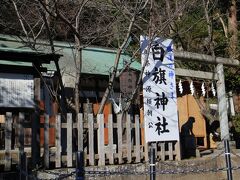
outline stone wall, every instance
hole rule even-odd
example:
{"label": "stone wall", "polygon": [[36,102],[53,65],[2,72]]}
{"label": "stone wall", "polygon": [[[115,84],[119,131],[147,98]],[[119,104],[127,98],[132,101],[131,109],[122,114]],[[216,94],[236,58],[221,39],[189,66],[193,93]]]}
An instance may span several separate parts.
{"label": "stone wall", "polygon": [[[156,179],[163,180],[211,180],[223,180],[227,179],[227,171],[220,169],[226,167],[225,159],[223,150],[214,156],[210,156],[206,158],[200,158],[187,160],[177,161],[171,161],[157,162],[156,167],[157,174]],[[92,172],[92,175],[86,175],[84,179],[112,180],[126,180],[124,179],[133,180],[146,180],[150,179],[147,173],[149,170],[149,163],[144,163],[146,164],[140,163],[142,164],[129,164],[114,166],[91,167],[87,167],[84,169],[88,172]],[[59,174],[65,175],[70,174],[76,170],[74,169],[60,169],[56,170],[38,172],[38,178],[43,179],[53,179],[59,177]],[[239,152],[235,155],[231,154],[232,163],[232,167],[240,167],[240,154]],[[232,171],[233,173],[233,179],[238,179],[240,176],[240,168]],[[75,179],[75,172],[73,175],[67,179]],[[111,174],[106,172],[111,172]]]}

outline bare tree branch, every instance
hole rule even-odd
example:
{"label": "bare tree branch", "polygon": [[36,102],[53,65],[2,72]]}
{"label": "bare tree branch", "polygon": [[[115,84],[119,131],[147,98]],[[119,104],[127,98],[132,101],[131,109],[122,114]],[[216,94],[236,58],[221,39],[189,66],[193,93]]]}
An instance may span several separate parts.
{"label": "bare tree branch", "polygon": [[[107,100],[111,90],[112,89],[114,80],[116,76],[117,70],[117,69],[119,62],[122,51],[128,40],[130,36],[131,31],[137,15],[139,11],[139,7],[136,6],[135,9],[135,11],[131,19],[130,23],[128,27],[128,30],[123,42],[119,48],[118,49],[116,53],[116,57],[115,58],[113,70],[109,81],[108,86],[106,89],[101,102],[98,110],[98,114],[101,114],[103,111],[104,106]],[[138,0],[137,2],[139,2]]]}
{"label": "bare tree branch", "polygon": [[80,39],[80,35],[79,34],[76,30],[76,29],[72,24],[62,13],[58,11],[57,4],[55,1],[55,10],[54,14],[51,10],[50,11],[47,5],[41,0],[37,0],[48,13],[50,15],[56,18],[58,18],[58,17],[73,31],[74,35],[76,35],[78,39]]}
{"label": "bare tree branch", "polygon": [[221,23],[223,28],[224,34],[225,37],[228,38],[228,29],[223,19],[218,12],[217,14],[216,12],[216,16],[220,19],[219,20]]}
{"label": "bare tree branch", "polygon": [[26,43],[33,47],[30,40],[29,36],[26,29],[22,19],[22,17],[19,12],[16,2],[13,0],[11,0],[11,1],[13,5],[17,16],[23,31],[27,39],[27,42],[24,43]]}
{"label": "bare tree branch", "polygon": [[208,32],[208,42],[212,56],[213,56],[214,59],[215,57],[215,55],[213,41],[213,35],[212,31],[213,31],[212,27],[212,23],[209,16],[208,11],[209,4],[209,0],[207,0],[207,2],[204,1],[206,0],[202,0],[204,8],[205,16],[207,22]]}
{"label": "bare tree branch", "polygon": [[[63,103],[60,103],[60,107],[61,111],[65,114],[67,112],[66,108],[67,109],[66,97],[65,93],[65,89],[63,83],[61,74],[59,65],[57,60],[54,59],[54,61],[57,71],[57,77],[58,75],[61,91],[61,102]],[[44,9],[40,9],[40,12],[43,18],[44,24],[46,28],[49,42],[51,49],[52,53],[55,54],[54,42],[53,41],[49,25],[51,23],[47,21],[46,13],[44,13]],[[57,100],[57,97],[54,98]]]}

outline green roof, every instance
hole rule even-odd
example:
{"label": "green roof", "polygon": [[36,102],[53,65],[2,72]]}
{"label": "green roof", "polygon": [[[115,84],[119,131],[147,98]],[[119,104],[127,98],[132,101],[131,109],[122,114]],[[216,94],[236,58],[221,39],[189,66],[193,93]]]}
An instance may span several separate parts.
{"label": "green roof", "polygon": [[[83,60],[82,69],[82,73],[89,74],[109,75],[114,65],[115,58],[116,54],[116,50],[109,49],[100,47],[88,47],[82,50],[82,54]],[[63,73],[71,75],[77,69],[75,68],[74,55],[73,44],[65,42],[55,42],[55,49],[57,53],[63,55],[59,61],[60,68]],[[19,51],[29,51],[29,49],[23,46],[23,44],[15,37],[4,35],[0,35],[0,47],[17,49]],[[127,54],[122,52],[120,59],[118,67],[119,70],[123,68],[124,60],[129,61],[132,57]],[[50,52],[50,48],[46,42],[47,41],[38,41],[37,48],[45,52]],[[141,64],[135,60],[131,63],[130,68],[137,70],[141,70]],[[52,70],[52,69],[56,70],[53,64],[47,65],[48,69]],[[29,66],[23,62],[13,65],[24,65]],[[1,61],[0,63],[9,63],[6,61]],[[13,66],[12,62],[8,64]]]}
{"label": "green roof", "polygon": [[[93,47],[89,47],[82,50],[83,63],[82,68],[82,73],[91,74],[105,75],[109,75],[113,68],[116,55],[116,51],[111,50],[107,49]],[[75,68],[74,61],[70,61],[73,60],[73,56],[74,52],[71,48],[63,48],[63,55],[64,61],[60,61],[60,65],[63,63],[73,68]],[[123,68],[124,67],[123,63],[125,62],[123,61],[130,61],[131,57],[130,56],[126,54],[121,54],[120,59],[118,67],[119,70]],[[141,69],[141,64],[136,61],[134,61],[130,66],[132,69],[139,70]],[[72,58],[67,58],[67,57],[71,57]]]}

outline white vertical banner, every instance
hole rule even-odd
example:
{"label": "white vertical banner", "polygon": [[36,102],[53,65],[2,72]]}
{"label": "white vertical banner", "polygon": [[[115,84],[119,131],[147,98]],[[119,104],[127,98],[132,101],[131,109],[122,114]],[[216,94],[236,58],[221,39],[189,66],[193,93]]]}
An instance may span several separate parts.
{"label": "white vertical banner", "polygon": [[156,38],[151,44],[149,55],[147,58],[147,50],[149,42],[148,37],[142,36],[140,37],[141,43],[141,52],[142,66],[147,61],[144,71],[143,78],[143,87],[144,109],[145,135],[146,142],[159,141],[166,141],[179,140],[179,130],[178,124],[177,103],[176,86],[175,73],[174,61],[173,46],[173,41],[170,39],[166,39]]}

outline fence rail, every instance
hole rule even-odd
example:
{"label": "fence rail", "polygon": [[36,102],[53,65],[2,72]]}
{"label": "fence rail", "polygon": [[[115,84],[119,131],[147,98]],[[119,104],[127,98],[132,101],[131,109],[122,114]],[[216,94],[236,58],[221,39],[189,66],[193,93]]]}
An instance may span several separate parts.
{"label": "fence rail", "polygon": [[[142,140],[144,135],[142,132],[144,127],[141,123],[138,115],[133,116],[127,115],[124,118],[122,114],[118,114],[115,118],[111,113],[108,117],[107,123],[104,123],[104,115],[100,114],[95,117],[91,114],[78,114],[78,122],[73,122],[73,115],[68,112],[65,123],[60,114],[55,117],[55,123],[50,123],[48,115],[44,115],[44,123],[40,123],[40,128],[44,130],[44,142],[39,151],[43,160],[43,164],[46,169],[50,168],[71,167],[75,166],[75,152],[83,150],[85,154],[85,165],[90,166],[111,164],[136,163],[148,161],[148,156],[149,144],[145,144]],[[17,121],[13,120],[13,116],[10,112],[5,114],[5,122],[2,127],[4,130],[4,138],[5,142],[4,149],[0,150],[0,166],[6,171],[11,169],[12,164],[19,164],[19,154],[26,152],[28,158],[35,155],[32,153],[37,151],[33,150],[34,146],[24,146],[24,129],[31,128],[33,123],[26,121],[24,113],[19,113]],[[172,160],[180,159],[179,142],[159,142],[154,144],[156,147],[156,158],[163,161],[167,159]],[[50,137],[49,134],[50,129],[54,129],[55,137]],[[49,140],[54,138],[54,145],[50,145]],[[105,132],[107,131],[108,136],[106,141]],[[13,141],[14,136],[17,140]],[[18,135],[15,137],[16,131]],[[16,144],[12,143],[19,142]]]}

